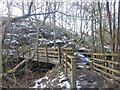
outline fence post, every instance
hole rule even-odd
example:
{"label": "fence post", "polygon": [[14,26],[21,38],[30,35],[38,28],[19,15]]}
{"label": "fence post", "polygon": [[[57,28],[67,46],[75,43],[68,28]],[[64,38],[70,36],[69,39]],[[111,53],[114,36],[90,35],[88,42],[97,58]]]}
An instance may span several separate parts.
{"label": "fence post", "polygon": [[65,53],[65,75],[67,78],[67,55]]}
{"label": "fence post", "polygon": [[37,48],[37,62],[38,60],[38,46]]}
{"label": "fence post", "polygon": [[[108,62],[105,62],[105,66],[108,67]],[[105,71],[108,73],[109,73],[109,70],[106,69]],[[104,59],[107,60],[107,56],[105,56]],[[104,75],[108,78],[110,77],[108,75]]]}
{"label": "fence post", "polygon": [[[115,66],[112,62],[112,69],[115,69]],[[114,56],[112,56],[112,60],[114,63]],[[112,75],[114,75],[114,72],[112,72]]]}
{"label": "fence post", "polygon": [[94,53],[91,54],[92,56],[92,62],[90,62],[90,66],[92,70],[94,70],[94,66],[95,67],[93,63],[94,62],[93,58],[94,58],[96,57],[92,54]]}
{"label": "fence post", "polygon": [[61,57],[60,48],[58,46],[58,59],[60,66],[61,64]]}
{"label": "fence post", "polygon": [[47,47],[45,47],[45,54],[47,62],[49,62],[48,59]]}
{"label": "fence post", "polygon": [[76,59],[75,58],[71,58],[71,62],[72,66],[71,70],[72,74],[71,84],[71,88],[76,88]]}

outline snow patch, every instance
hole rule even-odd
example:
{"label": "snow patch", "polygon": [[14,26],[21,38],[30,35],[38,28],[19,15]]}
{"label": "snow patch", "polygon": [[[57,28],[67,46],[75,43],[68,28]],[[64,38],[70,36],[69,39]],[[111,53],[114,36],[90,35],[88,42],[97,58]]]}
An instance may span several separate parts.
{"label": "snow patch", "polygon": [[81,88],[80,83],[81,82],[77,80],[76,82],[76,86],[77,88]]}
{"label": "snow patch", "polygon": [[70,88],[70,83],[67,81],[65,81],[65,82],[57,84],[57,85],[62,87],[65,86],[66,88]]}
{"label": "snow patch", "polygon": [[[92,62],[93,61],[87,58],[77,58],[77,60],[88,62]],[[85,56],[79,53],[74,53],[75,56],[84,57],[85,57]]]}
{"label": "snow patch", "polygon": [[84,62],[82,63],[76,63],[79,65],[86,65],[86,63]]}
{"label": "snow patch", "polygon": [[63,42],[62,40],[58,39],[57,38],[56,43]]}
{"label": "snow patch", "polygon": [[12,40],[11,43],[18,43],[16,44],[20,43],[16,40]]}
{"label": "snow patch", "polygon": [[78,67],[83,68],[84,68],[84,66],[78,65]]}
{"label": "snow patch", "polygon": [[53,82],[58,79],[56,78],[55,78],[50,82]]}
{"label": "snow patch", "polygon": [[86,57],[84,55],[77,53],[75,53],[73,54],[81,57]]}
{"label": "snow patch", "polygon": [[62,81],[67,79],[68,78],[64,77],[60,79],[59,82],[63,82]]}
{"label": "snow patch", "polygon": [[41,88],[45,88],[47,86],[45,85],[42,83],[41,83],[43,79],[49,80],[48,79],[48,77],[46,76],[40,79],[35,81],[35,86],[31,87],[33,88],[37,88],[40,87]]}

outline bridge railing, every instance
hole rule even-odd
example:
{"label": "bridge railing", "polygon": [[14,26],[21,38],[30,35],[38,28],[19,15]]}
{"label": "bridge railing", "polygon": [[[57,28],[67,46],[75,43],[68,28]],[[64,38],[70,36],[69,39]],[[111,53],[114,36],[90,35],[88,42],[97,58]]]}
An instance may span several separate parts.
{"label": "bridge railing", "polygon": [[[48,63],[49,61],[50,63],[50,58],[53,59],[54,58],[58,59],[59,62],[58,63],[62,65],[64,68],[65,74],[66,76],[69,80],[71,84],[71,87],[74,88],[76,87],[76,60],[74,56],[68,55],[68,53],[71,53],[73,49],[71,48],[50,48],[44,47],[46,48],[38,48],[38,52],[37,55],[39,56],[46,57]],[[34,52],[34,49],[33,50]]]}
{"label": "bridge railing", "polygon": [[76,60],[74,56],[69,55],[65,53],[63,53],[62,56],[62,63],[61,64],[64,68],[65,75],[69,80],[71,84],[71,88],[76,88]]}
{"label": "bridge railing", "polygon": [[110,80],[110,79],[114,79],[114,80],[119,82],[120,80],[120,61],[119,54],[117,53],[90,53],[80,52],[76,52],[74,53],[79,53],[84,55],[86,56],[81,58],[88,58],[92,60],[92,64],[93,68],[96,72],[101,74],[102,72],[103,77],[104,77]]}
{"label": "bridge railing", "polygon": [[[61,57],[63,52],[68,53],[70,53],[72,50],[72,48],[52,48],[42,47],[38,47],[38,50],[36,55],[36,59],[39,60],[40,58],[38,57],[46,57],[44,58],[48,61],[46,62],[51,62],[53,58],[54,59],[58,59],[59,63],[61,63]],[[26,52],[26,55],[23,56],[31,56],[33,53],[35,49],[34,48],[30,48],[30,49],[27,54]]]}

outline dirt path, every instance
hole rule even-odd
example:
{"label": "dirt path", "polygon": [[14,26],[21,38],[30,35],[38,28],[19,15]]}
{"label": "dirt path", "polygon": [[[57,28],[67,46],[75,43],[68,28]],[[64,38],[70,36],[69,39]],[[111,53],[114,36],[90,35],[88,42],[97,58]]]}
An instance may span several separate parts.
{"label": "dirt path", "polygon": [[111,83],[107,81],[100,75],[96,73],[94,73],[96,72],[90,69],[80,68],[78,69],[77,70],[77,81],[79,81],[79,86],[81,86],[81,88],[116,88],[116,86]]}

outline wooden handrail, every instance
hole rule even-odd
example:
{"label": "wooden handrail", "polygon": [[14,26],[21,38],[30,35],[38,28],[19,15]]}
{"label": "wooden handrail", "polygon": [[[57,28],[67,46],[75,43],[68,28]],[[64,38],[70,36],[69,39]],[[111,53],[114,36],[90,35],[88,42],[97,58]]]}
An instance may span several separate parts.
{"label": "wooden handrail", "polygon": [[101,72],[102,73],[107,75],[116,80],[120,81],[120,78],[113,75],[107,72],[103,71],[102,70],[95,67],[94,68],[94,69]]}
{"label": "wooden handrail", "polygon": [[[48,63],[49,62],[50,62],[48,58],[50,57],[51,58],[58,58],[59,64],[62,64],[60,65],[64,66],[65,74],[67,76],[71,83],[71,87],[74,88],[76,87],[76,70],[77,72],[76,68],[77,64],[76,66],[76,59],[74,58],[87,58],[92,60],[93,61],[92,64],[93,68],[95,71],[99,71],[98,73],[100,72],[114,79],[115,80],[119,79],[120,77],[116,76],[115,72],[116,73],[120,75],[120,70],[118,70],[113,66],[115,65],[119,65],[120,68],[120,62],[116,62],[118,61],[113,59],[115,58],[112,57],[117,57],[119,56],[118,53],[94,53],[78,52],[73,52],[69,50],[72,50],[72,48],[46,48],[48,47],[44,48],[40,47],[38,49],[38,54],[39,56],[43,56],[46,57]],[[76,53],[83,54],[91,56],[90,57],[84,56],[84,57],[69,55],[69,53]],[[34,48],[32,48],[28,51],[34,51]],[[101,56],[101,58],[96,57],[98,56]],[[70,76],[68,74],[69,72]],[[61,58],[62,55],[62,60]],[[108,57],[110,58],[105,58]],[[110,60],[108,59],[111,58]],[[111,73],[112,71],[112,75]],[[101,63],[103,64],[100,64]]]}
{"label": "wooden handrail", "polygon": [[[62,65],[64,66],[65,74],[68,78],[69,79],[71,84],[71,88],[76,88],[76,60],[74,56],[66,54],[67,53],[63,53],[62,63],[63,61]],[[71,76],[71,79],[70,76],[68,74],[68,72]],[[69,60],[68,59],[70,59],[70,63]],[[69,66],[70,69],[68,69]]]}
{"label": "wooden handrail", "polygon": [[91,55],[95,55],[108,56],[119,56],[119,54],[117,53],[92,53],[80,52],[73,52],[75,53],[84,54]]}
{"label": "wooden handrail", "polygon": [[99,67],[104,68],[113,72],[120,74],[120,71],[107,67],[96,63],[92,63],[95,65]]}

